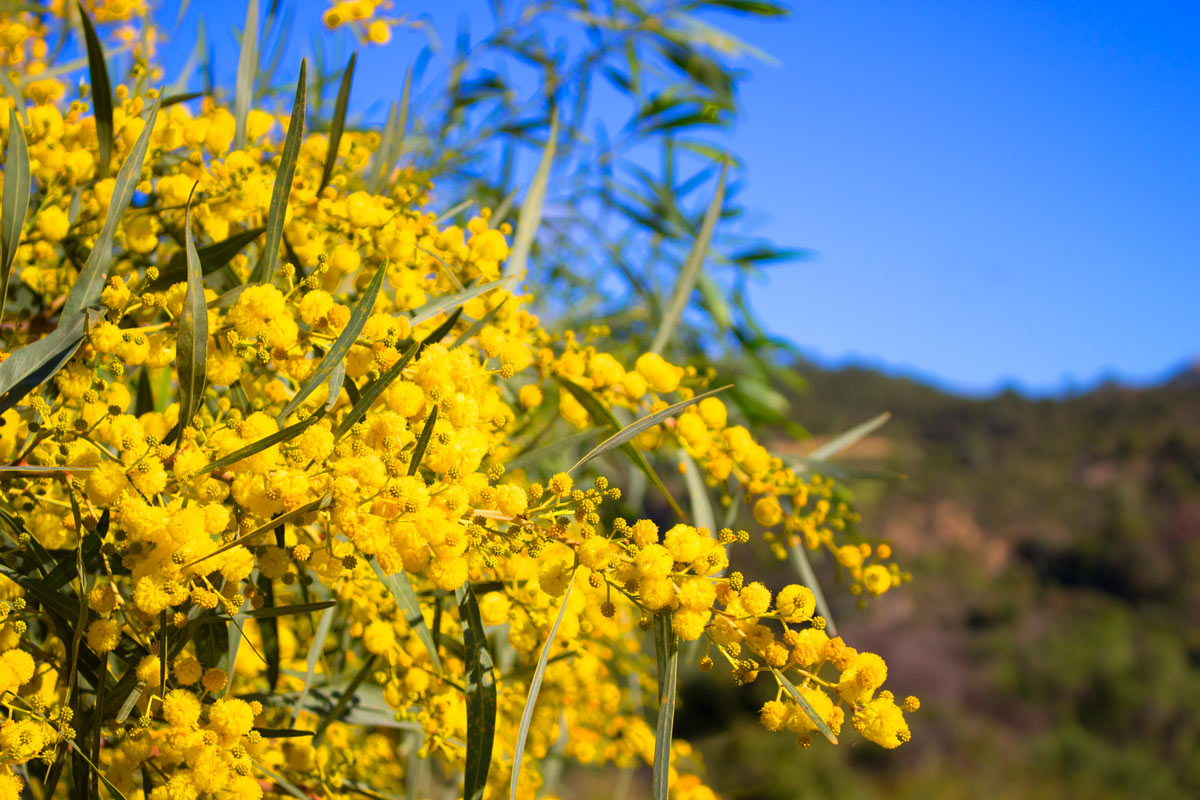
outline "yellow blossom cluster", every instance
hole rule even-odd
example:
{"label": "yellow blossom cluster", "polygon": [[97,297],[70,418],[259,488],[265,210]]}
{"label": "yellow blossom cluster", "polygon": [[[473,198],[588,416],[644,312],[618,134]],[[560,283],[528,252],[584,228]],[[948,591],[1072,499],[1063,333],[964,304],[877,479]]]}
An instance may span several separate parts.
{"label": "yellow blossom cluster", "polygon": [[332,30],[346,25],[355,30],[362,41],[382,45],[390,42],[392,34],[391,29],[395,21],[377,15],[391,8],[392,3],[387,0],[338,0],[331,3],[323,15],[323,23]]}
{"label": "yellow blossom cluster", "polygon": [[[828,636],[811,588],[789,584],[776,593],[730,569],[731,548],[759,535],[779,554],[794,546],[831,551],[856,591],[878,596],[905,579],[886,548],[850,540],[853,510],[833,497],[832,482],[785,467],[714,393],[713,376],[651,353],[606,352],[600,337],[551,331],[506,265],[512,230],[484,208],[461,226],[438,222],[428,187],[413,172],[382,163],[378,132],[307,133],[288,156],[288,116],[251,108],[243,121],[214,98],[169,105],[135,76],[113,88],[110,161],[103,164],[95,106],[62,76],[24,83],[23,97],[0,96],[0,133],[6,145],[23,136],[32,195],[13,250],[7,309],[0,319],[0,597],[0,798],[17,798],[28,780],[43,792],[101,785],[123,797],[378,796],[423,781],[459,782],[486,739],[485,796],[536,796],[549,754],[591,767],[654,764],[656,729],[634,686],[653,670],[654,647],[643,633],[659,620],[678,641],[703,640],[703,669],[723,658],[737,684],[769,674],[780,693],[761,710],[766,728],[836,738],[847,718],[865,739],[890,749],[910,737],[903,710],[884,686],[884,660]],[[574,425],[596,444],[615,433],[612,413],[642,418],[671,409],[621,445],[643,462],[683,459],[728,506],[747,509],[754,531],[706,528],[678,512],[669,524],[629,506],[607,478],[561,462],[542,436]],[[41,74],[51,38],[72,26],[73,7],[60,3],[52,13],[0,13],[0,61]],[[68,329],[72,299],[111,227],[112,251],[76,348],[36,379],[7,380],[37,347]],[[676,798],[708,798],[698,754],[675,740],[669,769]],[[332,5],[325,22],[362,25],[375,42],[377,2]],[[133,5],[111,2],[92,9],[119,42]],[[283,194],[287,213],[272,214],[272,197],[289,158],[295,167]],[[119,181],[141,146],[146,154],[127,201]],[[199,393],[185,409],[185,372],[198,364]],[[381,173],[386,185],[373,191],[364,176]]]}

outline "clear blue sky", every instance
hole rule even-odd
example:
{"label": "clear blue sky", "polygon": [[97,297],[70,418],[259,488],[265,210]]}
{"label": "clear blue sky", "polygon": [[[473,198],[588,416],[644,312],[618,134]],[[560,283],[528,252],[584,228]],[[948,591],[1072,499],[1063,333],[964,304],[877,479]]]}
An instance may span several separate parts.
{"label": "clear blue sky", "polygon": [[[735,23],[732,30],[778,58],[776,67],[753,62],[741,96],[746,113],[730,144],[749,164],[743,203],[762,212],[761,232],[780,245],[813,249],[817,259],[773,268],[754,298],[770,326],[824,362],[862,361],[931,378],[950,387],[979,393],[1008,383],[1039,394],[1090,384],[1106,374],[1134,381],[1154,380],[1200,353],[1200,4],[1149,2],[800,2],[785,22]],[[413,60],[416,39],[399,35],[390,47],[360,53],[354,106],[399,94],[397,77]],[[460,16],[486,20],[485,0],[449,0],[432,8],[396,3],[397,12],[431,13],[448,41]],[[237,54],[230,29],[241,24],[209,8],[210,36],[232,71]],[[296,21],[305,31],[324,4],[305,0]],[[172,21],[176,3],[167,3],[162,16]]]}

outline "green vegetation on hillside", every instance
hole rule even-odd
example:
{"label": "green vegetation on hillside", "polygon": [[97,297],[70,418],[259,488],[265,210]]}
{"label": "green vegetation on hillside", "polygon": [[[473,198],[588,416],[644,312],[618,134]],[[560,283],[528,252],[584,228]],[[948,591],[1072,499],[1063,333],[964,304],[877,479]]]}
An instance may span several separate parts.
{"label": "green vegetation on hillside", "polygon": [[[924,706],[914,725],[914,746],[897,758],[880,760],[866,750],[784,752],[751,724],[757,694],[719,695],[697,675],[687,689],[681,722],[707,734],[705,747],[715,784],[730,797],[1108,797],[1171,798],[1200,796],[1200,488],[1200,390],[1193,372],[1149,390],[1106,386],[1063,400],[1031,400],[1011,392],[985,399],[968,399],[865,369],[827,370],[801,365],[810,390],[792,398],[793,418],[812,431],[841,431],[886,409],[895,416],[877,435],[845,454],[848,463],[903,472],[906,481],[855,483],[863,518],[861,534],[890,539],[917,579],[864,614],[835,613],[844,633],[862,648],[888,653],[892,678],[921,696]],[[817,567],[824,580],[837,581],[829,563]],[[722,719],[745,715],[731,731]]]}

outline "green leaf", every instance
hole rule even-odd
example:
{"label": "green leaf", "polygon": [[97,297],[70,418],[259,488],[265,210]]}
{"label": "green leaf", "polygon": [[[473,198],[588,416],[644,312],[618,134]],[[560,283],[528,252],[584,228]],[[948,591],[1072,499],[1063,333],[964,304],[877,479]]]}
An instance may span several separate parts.
{"label": "green leaf", "polygon": [[112,259],[113,240],[119,223],[129,204],[140,178],[149,143],[157,118],[160,100],[156,100],[151,109],[145,125],[116,177],[106,217],[96,242],[83,268],[80,272],[67,297],[60,316],[60,328],[64,321],[69,321],[97,303],[103,288]]}
{"label": "green leaf", "polygon": [[779,669],[772,666],[771,670],[775,677],[802,709],[826,739],[835,745],[839,743],[832,731],[808,701],[795,686]]}
{"label": "green leaf", "polygon": [[278,431],[213,461],[190,475],[188,479],[229,466],[245,458],[252,456],[269,448],[288,441],[297,436],[324,416],[324,410],[322,409],[313,415],[299,422]]}
{"label": "green leaf", "polygon": [[412,79],[411,67],[406,73],[400,104],[393,103],[381,138],[380,145],[375,155],[373,175],[368,184],[369,191],[377,195],[384,189],[392,168],[402,151],[408,121]]}
{"label": "green leaf", "polygon": [[252,730],[259,733],[263,738],[295,738],[312,736],[316,733],[313,731],[291,728],[267,728],[254,726]]}
{"label": "green leaf", "polygon": [[[200,247],[197,252],[201,268],[201,274],[206,276],[224,266],[266,230],[262,225],[232,235],[224,240]],[[186,252],[174,253],[167,265],[161,269],[158,277],[147,286],[148,291],[160,291],[187,278]]]}
{"label": "green leaf", "polygon": [[372,561],[373,568],[378,578],[389,590],[408,623],[425,647],[434,666],[436,672],[440,673],[442,669],[437,647],[430,630],[426,623],[415,592],[407,575],[402,571],[386,576],[377,562]]}
{"label": "green leaf", "polygon": [[791,9],[784,5],[767,2],[760,0],[705,0],[707,6],[721,7],[758,16],[771,17],[779,17],[788,16],[792,13]]}
{"label": "green leaf", "polygon": [[344,359],[356,341],[371,314],[388,266],[386,260],[378,269],[356,305],[347,324],[310,376],[276,418],[277,422],[282,423],[295,411],[308,396],[320,386],[330,380],[336,368],[340,365],[344,367]]}
{"label": "green leaf", "polygon": [[671,296],[664,311],[662,320],[649,352],[661,354],[680,320],[700,276],[709,248],[716,223],[720,216],[725,192],[725,183],[728,167],[727,162],[722,165],[721,174],[713,197],[704,216],[699,233],[691,249],[679,274]]}
{"label": "green leaf", "polygon": [[481,800],[486,786],[494,741],[497,709],[497,695],[492,658],[484,632],[477,601],[469,583],[455,590],[462,627],[466,657],[467,683],[466,690],[467,724],[463,799],[468,800]]}
{"label": "green leaf", "polygon": [[4,182],[2,200],[0,204],[0,321],[3,317],[12,266],[14,262],[27,212],[31,189],[31,174],[27,146],[22,125],[14,109],[10,109],[9,122],[9,136],[4,167]]}
{"label": "green leaf", "polygon": [[506,463],[506,470],[510,472],[519,469],[535,465],[542,465],[546,457],[559,450],[593,439],[611,428],[596,427],[564,436],[546,445],[529,450],[521,453]]}
{"label": "green leaf", "polygon": [[623,428],[590,451],[571,467],[568,473],[573,471],[594,458],[630,442],[643,432],[658,425],[666,419],[674,416],[686,408],[712,396],[731,388],[732,384],[700,394],[662,410],[648,415]]}
{"label": "green leaf", "polygon": [[323,169],[322,176],[318,191],[328,185],[336,162],[340,142],[344,129],[352,80],[355,68],[357,54],[353,53],[350,58],[341,80],[335,103],[335,107],[330,130],[328,146]]}
{"label": "green leaf", "polygon": [[311,795],[307,792],[300,789],[282,776],[277,774],[260,763],[253,761],[256,770],[264,774],[278,786],[292,796],[300,800],[311,800]]}
{"label": "green leaf", "polygon": [[354,698],[358,689],[373,670],[379,656],[372,654],[365,661],[341,694],[339,700],[329,712],[322,717],[315,728],[313,743],[314,747],[319,745],[323,738],[324,733],[330,724],[342,718],[344,712]]}
{"label": "green leaf", "polygon": [[327,494],[318,499],[275,517],[266,523],[206,554],[182,566],[191,567],[207,560],[242,544],[249,540],[302,517],[312,512],[325,508],[330,503],[332,498],[331,494]]}
{"label": "green leaf", "polygon": [[891,418],[891,412],[883,412],[877,416],[846,431],[819,447],[806,457],[816,460],[826,460],[847,449],[879,428]]}
{"label": "green leaf", "polygon": [[654,800],[668,800],[670,760],[677,689],[678,655],[678,638],[672,628],[671,614],[654,616],[653,627],[658,670],[658,700],[659,706],[656,727],[652,784]]}
{"label": "green leaf", "polygon": [[552,114],[547,142],[539,164],[519,212],[512,247],[504,267],[505,277],[514,282],[522,281],[527,270],[527,262],[536,231],[540,224],[547,185],[554,158],[559,128],[559,121],[557,109]]}
{"label": "green leaf", "polygon": [[177,343],[177,367],[180,390],[177,450],[183,440],[182,433],[191,423],[198,408],[202,402],[206,371],[208,330],[208,315],[204,294],[204,287],[199,259],[191,229],[189,198],[184,231],[187,266],[188,270],[187,285],[180,316]]}
{"label": "green leaf", "polygon": [[74,354],[83,342],[85,315],[78,314],[43,338],[14,351],[6,360],[0,363],[0,414],[12,407],[31,391],[54,375]]}
{"label": "green leaf", "polygon": [[314,638],[307,655],[307,665],[303,688],[298,694],[292,713],[291,724],[295,724],[310,690],[311,684],[318,663],[336,611],[336,606],[331,606],[324,611],[315,629]]}
{"label": "green leaf", "polygon": [[370,409],[386,389],[401,373],[414,356],[421,348],[419,342],[413,342],[403,355],[382,375],[362,390],[359,400],[352,406],[334,432],[335,440],[345,435]]}
{"label": "green leaf", "polygon": [[714,323],[723,331],[728,330],[732,323],[732,312],[724,296],[724,292],[709,275],[701,271],[697,279],[697,287],[700,291],[702,299]]}
{"label": "green leaf", "polygon": [[506,285],[508,279],[499,279],[487,283],[470,287],[456,293],[440,296],[428,302],[412,312],[410,324],[415,326],[427,321],[440,314],[461,306],[475,298]]}
{"label": "green leaf", "polygon": [[107,177],[110,167],[114,133],[113,105],[111,87],[103,49],[92,21],[84,4],[77,3],[85,40],[91,85],[94,115],[99,148],[98,175],[101,179]]}
{"label": "green leaf", "polygon": [[[264,653],[267,684],[271,692],[277,689],[280,674],[281,660],[279,627],[277,616],[256,617],[259,621],[259,629]],[[266,605],[263,610],[276,610],[274,588],[272,579],[260,573],[255,581],[264,598]],[[284,609],[293,609],[291,605]]]}
{"label": "green leaf", "polygon": [[844,480],[875,480],[891,482],[906,480],[906,474],[890,470],[870,468],[801,456],[786,456],[783,460],[798,472],[803,472],[807,471]]}
{"label": "green leaf", "polygon": [[[332,410],[336,405],[342,390],[345,385],[345,361],[338,363],[334,368],[330,376],[328,384],[327,399],[324,407],[327,412]],[[355,398],[352,396],[350,401],[354,402]],[[350,386],[353,386],[353,382],[351,382]]]}
{"label": "green leaf", "polygon": [[[618,432],[621,428],[619,422],[609,409],[587,389],[562,376],[555,376],[560,385],[572,394],[589,413],[596,424],[608,426]],[[618,446],[632,462],[663,495],[672,509],[680,519],[686,520],[686,515],[641,451],[629,442],[624,442]]]}
{"label": "green leaf", "polygon": [[130,714],[146,688],[146,683],[142,681],[138,681],[134,689],[126,696],[117,713],[115,721],[119,724],[123,724]]}
{"label": "green leaf", "polygon": [[207,668],[218,666],[227,654],[229,645],[229,637],[228,626],[227,622],[223,624],[203,625],[197,626],[192,640],[195,647],[198,660]]}
{"label": "green leaf", "polygon": [[267,220],[266,238],[262,256],[251,282],[268,283],[272,280],[283,235],[283,228],[298,155],[303,135],[306,95],[306,62],[302,60],[295,97],[284,145],[281,151],[280,166],[275,178]]}
{"label": "green leaf", "polygon": [[7,70],[0,68],[0,86],[6,95],[14,101],[16,110],[19,109],[20,116],[23,121],[27,121],[26,100],[20,88],[12,79]]}
{"label": "green leaf", "polygon": [[165,95],[162,102],[162,107],[169,107],[178,104],[187,102],[205,96],[204,92],[189,92],[183,93]]}
{"label": "green leaf", "polygon": [[[240,150],[246,145],[248,116],[253,98],[254,82],[259,67],[258,62],[259,15],[258,0],[248,0],[240,47],[235,87],[234,109],[235,131],[231,149]],[[302,63],[301,72],[302,77],[304,68]]]}
{"label": "green leaf", "polygon": [[438,416],[439,406],[433,405],[429,415],[415,444],[407,472],[409,477],[417,474],[421,462],[433,433]]}
{"label": "green leaf", "polygon": [[[292,604],[281,606],[270,606],[246,612],[241,616],[247,619],[253,619],[260,620],[311,613],[317,611],[323,611],[336,606],[336,601],[326,601]],[[273,524],[278,524],[278,520],[273,520]]]}
{"label": "green leaf", "polygon": [[455,348],[460,347],[476,335],[488,324],[494,319],[498,312],[507,302],[508,298],[506,298],[501,303],[490,309],[457,337],[451,348]]}
{"label": "green leaf", "polygon": [[543,647],[532,678],[518,733],[515,749],[510,786],[510,800],[516,800],[520,769],[526,742],[536,702],[544,677],[552,644],[566,611],[572,587],[569,583],[562,599],[556,620]]}
{"label": "green leaf", "polygon": [[696,526],[706,528],[715,535],[718,529],[716,524],[715,515],[704,480],[699,467],[691,456],[685,452],[681,452],[681,458],[685,471],[684,476],[689,495],[692,518]]}

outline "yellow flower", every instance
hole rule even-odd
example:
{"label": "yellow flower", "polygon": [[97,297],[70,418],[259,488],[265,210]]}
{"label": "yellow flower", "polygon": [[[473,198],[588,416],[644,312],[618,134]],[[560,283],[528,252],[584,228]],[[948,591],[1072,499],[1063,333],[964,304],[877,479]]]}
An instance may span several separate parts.
{"label": "yellow flower", "polygon": [[50,205],[43,208],[36,216],[36,226],[39,233],[48,241],[57,242],[65,238],[70,226],[68,216],[64,210],[54,205]]}

